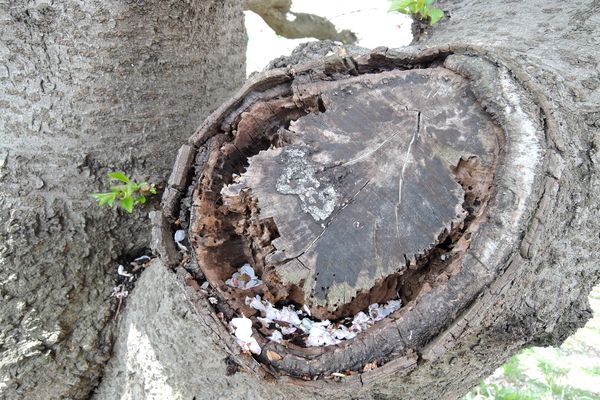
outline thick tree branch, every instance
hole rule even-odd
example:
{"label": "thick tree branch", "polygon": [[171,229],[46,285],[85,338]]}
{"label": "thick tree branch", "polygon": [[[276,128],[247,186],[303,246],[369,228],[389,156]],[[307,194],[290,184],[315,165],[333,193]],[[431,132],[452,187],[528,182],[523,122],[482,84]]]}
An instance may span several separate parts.
{"label": "thick tree branch", "polygon": [[338,31],[335,26],[330,21],[323,17],[312,14],[290,12],[291,0],[246,0],[245,4],[245,8],[259,15],[277,34],[285,37],[291,39],[310,37],[322,40],[332,40],[341,42],[345,44],[352,44],[356,42],[357,38],[355,34],[348,30],[344,30]]}

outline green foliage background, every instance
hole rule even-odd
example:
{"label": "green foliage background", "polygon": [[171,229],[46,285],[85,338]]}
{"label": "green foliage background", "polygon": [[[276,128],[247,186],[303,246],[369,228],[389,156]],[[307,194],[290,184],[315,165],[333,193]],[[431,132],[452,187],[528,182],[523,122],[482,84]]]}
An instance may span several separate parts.
{"label": "green foliage background", "polygon": [[490,377],[484,380],[461,400],[555,400],[600,400],[600,285],[590,293],[590,304],[594,312],[594,318],[557,348],[545,348],[537,347],[526,349],[511,358]]}

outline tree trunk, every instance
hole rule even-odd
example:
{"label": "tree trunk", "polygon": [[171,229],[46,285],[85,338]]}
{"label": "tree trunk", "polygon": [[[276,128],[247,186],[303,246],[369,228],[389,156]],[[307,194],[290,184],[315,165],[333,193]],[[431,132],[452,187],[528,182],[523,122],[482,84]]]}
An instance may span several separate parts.
{"label": "tree trunk", "polygon": [[[95,398],[266,398],[453,398],[467,390],[522,346],[558,344],[590,317],[586,296],[600,277],[594,255],[598,252],[598,129],[600,122],[598,72],[598,2],[583,1],[549,6],[541,0],[518,4],[497,1],[441,3],[450,16],[433,29],[427,43],[400,51],[379,49],[369,52],[341,49],[325,60],[267,72],[256,77],[211,116],[180,151],[163,200],[162,213],[154,214],[153,247],[161,256],[141,276],[121,315],[116,346]],[[300,346],[280,346],[261,339],[262,353],[254,357],[244,355],[222,321],[243,307],[221,281],[241,263],[274,253],[262,248],[278,239],[294,247],[299,239],[284,230],[262,241],[246,227],[276,231],[231,184],[236,178],[244,187],[263,188],[243,166],[247,163],[262,173],[270,160],[278,160],[277,179],[295,164],[312,187],[277,189],[258,193],[258,201],[284,195],[297,199],[282,226],[290,226],[291,215],[321,221],[328,231],[332,217],[346,210],[368,221],[353,220],[346,232],[375,225],[365,202],[330,204],[321,187],[331,187],[340,196],[361,195],[378,176],[392,177],[395,196],[387,209],[374,208],[390,226],[397,228],[396,212],[408,219],[402,200],[406,181],[424,194],[426,186],[416,178],[432,170],[408,161],[419,148],[422,161],[439,160],[449,196],[439,207],[463,212],[432,221],[427,232],[448,232],[449,242],[434,234],[403,250],[408,261],[389,274],[398,254],[386,252],[387,267],[361,286],[350,280],[356,293],[391,276],[405,301],[403,307],[356,338],[337,345],[308,350]],[[49,184],[56,175],[43,161],[26,163],[25,147],[14,145],[4,159],[2,173],[20,169],[2,180],[8,195],[3,213],[3,309],[4,382],[4,396],[10,398],[80,397],[91,390],[107,352],[102,340],[109,314],[101,296],[107,297],[111,287],[102,258],[133,252],[145,244],[132,229],[84,208],[82,192],[95,190],[76,178],[67,178],[69,185]],[[345,153],[357,160],[357,173],[342,175],[345,186],[324,186],[315,167],[328,158],[276,158],[292,146],[311,146],[312,155],[330,143],[323,120],[336,108],[343,114],[342,96],[353,83],[383,93],[391,104],[417,101],[399,89],[399,80],[416,81],[415,75],[431,77],[436,74],[465,89],[465,108],[479,115],[479,122],[499,134],[474,135],[464,120],[470,113],[457,118],[471,138],[496,137],[491,147],[461,146],[454,140],[443,153],[424,140],[425,136],[445,138],[426,126],[437,126],[426,120],[420,137],[419,109],[404,115],[398,110],[389,110],[391,125],[408,127],[394,137],[397,153],[387,147],[384,119],[375,106],[355,124],[371,124],[377,142],[364,144],[364,149],[382,150],[385,157],[397,157],[397,163],[375,175],[369,175],[383,160],[346,147]],[[43,149],[58,153],[48,161],[69,168],[74,152],[62,144],[82,133],[83,118],[71,117],[80,128],[37,131],[15,116],[6,137],[23,132],[45,140]],[[229,187],[230,205],[249,214],[239,232],[229,231],[242,252],[228,253],[206,239],[221,239],[224,231],[209,217],[218,215],[233,228],[235,208],[190,206],[209,205],[210,189],[218,200],[224,184]],[[466,176],[481,184],[491,172],[493,181],[481,214],[469,209]],[[91,93],[63,90],[51,95],[33,93],[31,103],[48,98],[66,107],[84,108]],[[296,303],[316,296],[310,308],[325,313],[337,311],[337,305],[323,303],[331,289],[294,291]],[[104,82],[80,78],[74,82],[120,91],[126,88],[124,75],[114,74]],[[192,253],[177,252],[171,234],[183,224],[194,244]],[[421,263],[448,242],[455,265]],[[43,121],[66,124],[65,113],[41,101],[48,113]],[[285,124],[287,118],[310,130],[315,140],[300,143],[305,138]],[[34,86],[8,69],[3,86]],[[76,151],[110,158],[85,142]],[[83,163],[82,175],[112,164]],[[487,167],[484,174],[460,173],[474,171],[471,156]],[[351,259],[355,276],[368,267],[360,259]],[[30,252],[28,245],[44,252],[43,276],[36,268],[41,252]],[[256,270],[283,274],[267,261]],[[189,256],[220,261],[221,270]],[[72,64],[60,64],[75,76],[83,73]],[[369,91],[365,90],[355,97],[368,106]],[[5,17],[2,24],[23,24],[23,19]],[[371,253],[378,240],[360,242]],[[139,101],[133,84],[126,99]],[[119,110],[110,103],[101,119]],[[122,243],[126,234],[133,236],[131,249]],[[63,40],[85,40],[75,31]],[[454,232],[455,224],[466,226],[475,230]],[[321,265],[316,262],[307,269],[316,275]],[[19,208],[9,205],[28,193]],[[200,288],[206,276],[212,285],[207,290]],[[428,113],[439,105],[422,102]],[[156,29],[169,24],[158,17]],[[87,218],[98,222],[97,226],[84,225]],[[68,244],[71,237],[80,241],[76,247]],[[256,145],[263,155],[247,151]],[[339,136],[354,133],[346,126]],[[415,207],[415,215],[430,215]],[[39,23],[22,25],[38,30]],[[96,250],[91,241],[105,243]],[[109,231],[115,240],[100,236]],[[391,188],[379,185],[380,193]]]}
{"label": "tree trunk", "polygon": [[1,360],[0,397],[7,399],[30,399],[87,398],[98,382],[112,347],[116,299],[110,297],[118,261],[142,254],[148,246],[150,229],[146,213],[157,206],[157,199],[131,215],[96,207],[89,195],[107,187],[106,171],[115,170],[160,184],[166,180],[176,150],[196,124],[225,99],[244,78],[244,31],[241,7],[238,1],[118,1],[84,2],[66,0],[58,2],[1,2],[0,7],[0,110],[0,230]]}
{"label": "tree trunk", "polygon": [[[163,213],[155,215],[154,238],[162,255],[140,279],[123,318],[118,343],[96,398],[137,397],[162,398],[453,398],[463,393],[525,345],[557,345],[590,317],[587,295],[600,276],[594,256],[598,250],[598,128],[600,124],[598,72],[598,1],[549,6],[541,1],[523,3],[462,2],[441,4],[450,15],[435,28],[425,44],[400,50],[376,49],[372,51],[338,49],[335,55],[291,67],[271,70],[253,78],[241,91],[212,115],[181,150],[163,202]],[[249,293],[305,305],[323,317],[343,317],[374,301],[384,301],[392,294],[368,291],[378,285],[399,292],[404,306],[355,338],[336,345],[307,349],[297,342],[278,344],[263,338],[264,330],[254,323],[254,334],[262,348],[259,355],[242,354],[225,324],[235,313],[253,313],[242,300]],[[245,292],[228,287],[223,281],[245,262],[252,262],[264,283]],[[172,232],[183,227],[189,235],[191,253],[175,254]],[[336,259],[343,261],[348,276],[340,277]],[[342,295],[348,293],[365,299],[353,303]],[[379,255],[380,268],[367,260]],[[398,225],[417,234],[399,233]],[[363,231],[383,233],[374,239]]]}

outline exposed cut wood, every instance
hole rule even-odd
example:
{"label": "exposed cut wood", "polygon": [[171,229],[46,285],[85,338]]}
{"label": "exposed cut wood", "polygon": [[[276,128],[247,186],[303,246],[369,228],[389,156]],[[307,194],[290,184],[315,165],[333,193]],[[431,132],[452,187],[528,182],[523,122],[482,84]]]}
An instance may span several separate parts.
{"label": "exposed cut wood", "polygon": [[[451,170],[462,158],[476,157],[490,170],[496,143],[495,127],[469,92],[466,81],[454,73],[439,68],[423,71],[397,71],[309,85],[308,91],[317,95],[324,112],[309,114],[292,123],[283,147],[272,147],[251,158],[247,169],[233,188],[225,188],[230,195],[237,190],[250,189],[257,200],[261,219],[272,218],[280,235],[270,243],[274,250],[266,256],[267,275],[276,274],[283,284],[294,284],[302,287],[304,294],[303,304],[311,305],[313,314],[325,317],[335,315],[336,309],[350,302],[361,291],[368,291],[389,274],[401,272],[432,248],[445,233],[460,225],[467,213],[462,207],[464,192]],[[394,291],[394,285],[386,290],[371,292],[367,304],[384,301]]]}
{"label": "exposed cut wood", "polygon": [[[216,172],[205,169],[205,176],[212,176],[210,190],[199,189],[205,201],[199,200],[204,245],[197,248],[210,280],[218,286],[243,262],[250,262],[261,270],[268,289],[267,297],[274,301],[291,301],[308,305],[315,316],[327,318],[351,315],[371,304],[391,299],[398,289],[397,276],[412,267],[451,232],[461,227],[468,212],[463,209],[464,192],[454,171],[461,159],[477,158],[481,169],[491,176],[497,138],[496,128],[469,90],[465,79],[445,69],[436,68],[426,70],[394,71],[329,82],[308,83],[294,88],[297,99],[302,92],[302,101],[278,100],[255,104],[239,118],[235,138],[221,147],[207,168],[222,167]],[[296,105],[317,104],[312,109],[292,111]],[[212,221],[217,225],[210,231],[205,221]]]}

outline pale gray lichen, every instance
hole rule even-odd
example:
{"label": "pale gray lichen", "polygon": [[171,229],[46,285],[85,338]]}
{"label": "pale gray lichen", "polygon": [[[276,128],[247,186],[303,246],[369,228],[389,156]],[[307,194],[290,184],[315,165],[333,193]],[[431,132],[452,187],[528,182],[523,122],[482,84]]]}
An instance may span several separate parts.
{"label": "pale gray lichen", "polygon": [[331,215],[334,210],[337,198],[337,195],[333,187],[325,183],[320,182],[316,177],[314,167],[310,165],[307,159],[308,150],[304,149],[292,148],[288,148],[283,151],[282,155],[285,161],[285,167],[277,182],[276,187],[277,191],[283,194],[290,194],[298,196],[302,210],[310,215],[317,221],[324,220]]}

